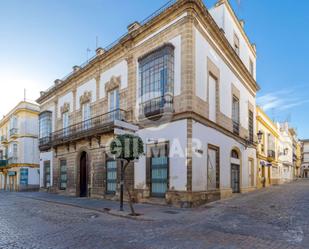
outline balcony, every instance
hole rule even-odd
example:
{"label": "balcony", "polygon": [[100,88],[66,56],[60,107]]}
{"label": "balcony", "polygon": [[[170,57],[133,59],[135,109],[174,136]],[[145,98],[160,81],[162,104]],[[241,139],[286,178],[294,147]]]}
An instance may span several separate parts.
{"label": "balcony", "polygon": [[8,162],[7,160],[0,159],[0,169],[6,167],[7,166]]}
{"label": "balcony", "polygon": [[17,128],[14,128],[10,129],[10,130],[9,134],[10,132],[10,137],[16,137],[18,133],[18,129]]}
{"label": "balcony", "polygon": [[4,135],[0,136],[0,142],[4,144],[8,142],[7,139],[8,138]]}
{"label": "balcony", "polygon": [[57,131],[52,134],[51,139],[51,144],[53,147],[75,141],[94,136],[101,135],[105,133],[112,132],[116,132],[116,129],[127,130],[136,130],[136,126],[134,126],[126,122],[126,111],[118,109],[104,114],[79,123],[75,124],[63,129]]}
{"label": "balcony", "polygon": [[157,97],[144,102],[139,105],[139,116],[141,119],[146,118],[156,117],[160,117],[164,114],[172,114],[174,110],[173,107],[173,96],[170,94],[166,94],[163,96]]}
{"label": "balcony", "polygon": [[46,151],[50,149],[52,145],[52,140],[51,136],[47,136],[47,137],[40,138],[39,141],[39,150],[42,151]]}
{"label": "balcony", "polygon": [[276,157],[276,155],[274,150],[268,150],[267,156],[267,160],[270,162],[274,161]]}
{"label": "balcony", "polygon": [[18,162],[18,157],[16,156],[12,156],[8,158],[8,165],[15,164],[19,163]]}
{"label": "balcony", "polygon": [[240,131],[239,126],[239,122],[237,122],[233,121],[233,133],[237,135],[239,135],[239,129]]}

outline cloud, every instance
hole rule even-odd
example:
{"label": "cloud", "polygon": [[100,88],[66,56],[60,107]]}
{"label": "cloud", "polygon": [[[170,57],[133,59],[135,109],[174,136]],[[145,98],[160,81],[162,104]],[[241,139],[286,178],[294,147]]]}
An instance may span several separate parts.
{"label": "cloud", "polygon": [[257,97],[257,104],[265,111],[273,110],[284,111],[304,104],[309,103],[308,97],[304,95],[303,97],[302,94],[304,93],[300,88],[299,90],[300,86],[298,86],[288,89],[282,89],[282,90],[264,94],[264,95]]}

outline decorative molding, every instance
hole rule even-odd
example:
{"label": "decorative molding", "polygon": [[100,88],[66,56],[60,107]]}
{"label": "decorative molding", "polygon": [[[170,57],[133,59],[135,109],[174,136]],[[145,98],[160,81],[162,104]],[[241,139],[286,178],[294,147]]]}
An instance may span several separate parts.
{"label": "decorative molding", "polygon": [[81,105],[87,103],[87,102],[91,102],[92,96],[92,92],[88,91],[86,91],[83,93],[84,94],[80,96],[80,103]]}
{"label": "decorative molding", "polygon": [[68,103],[64,103],[62,107],[60,109],[62,115],[64,113],[70,111],[70,104]]}
{"label": "decorative molding", "polygon": [[117,76],[112,76],[110,80],[110,81],[105,84],[105,91],[108,92],[116,88],[120,87],[121,83],[121,78],[120,76],[116,77]]}

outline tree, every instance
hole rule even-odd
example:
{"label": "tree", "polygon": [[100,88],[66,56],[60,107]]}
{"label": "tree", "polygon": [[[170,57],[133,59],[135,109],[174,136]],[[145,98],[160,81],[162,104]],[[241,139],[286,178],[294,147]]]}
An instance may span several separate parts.
{"label": "tree", "polygon": [[[123,210],[123,186],[124,184],[128,194],[129,200],[129,204],[131,211],[131,215],[136,216],[133,206],[132,201],[132,196],[129,188],[125,180],[125,173],[127,168],[133,160],[138,160],[140,156],[144,153],[144,147],[142,139],[138,136],[129,134],[124,134],[122,135],[118,135],[114,138],[110,144],[110,150],[111,154],[115,156],[116,159],[121,160],[121,194],[120,198],[121,204],[121,210]],[[123,161],[125,163],[123,166]]]}

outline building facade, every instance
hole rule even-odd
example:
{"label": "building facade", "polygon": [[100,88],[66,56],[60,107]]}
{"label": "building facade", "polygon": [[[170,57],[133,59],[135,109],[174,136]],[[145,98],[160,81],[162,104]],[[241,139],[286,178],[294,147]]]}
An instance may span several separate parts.
{"label": "building facade", "polygon": [[307,139],[303,140],[301,140],[302,148],[301,147],[302,155],[301,172],[301,177],[304,178],[309,178],[309,140]]}
{"label": "building facade", "polygon": [[278,162],[278,142],[280,134],[275,123],[274,124],[271,120],[260,107],[257,107],[257,133],[261,134],[260,136],[257,155],[258,167],[257,178],[258,176],[257,183],[258,188],[266,187],[271,185],[280,183],[280,173],[281,169]]}
{"label": "building facade", "polygon": [[34,190],[39,188],[39,161],[38,138],[38,134],[39,130],[38,125],[38,117],[40,109],[38,105],[24,101],[22,101],[0,121],[0,189],[13,191]]}
{"label": "building facade", "polygon": [[114,199],[118,198],[120,177],[118,163],[108,153],[109,142],[116,134],[127,133],[135,133],[143,139],[146,153],[130,167],[126,178],[133,193],[136,201],[151,201],[155,198],[164,202],[184,207],[190,207],[213,200],[256,189],[257,180],[255,102],[256,93],[259,88],[255,80],[256,50],[244,32],[243,23],[239,21],[227,1],[220,1],[208,11],[201,0],[177,0],[170,3],[142,22],[135,22],[128,27],[128,33],[115,43],[104,49],[98,47],[96,56],[83,66],[75,66],[72,73],[63,80],[57,80],[51,88],[41,93],[41,97],[36,101],[41,105],[40,122],[40,167],[42,172],[40,182],[42,189],[75,196],[88,196]]}
{"label": "building facade", "polygon": [[279,142],[279,163],[281,167],[280,175],[281,175],[281,183],[293,181],[294,177],[294,173],[293,152],[293,138],[291,135],[289,128],[289,124],[286,122],[284,123],[277,123],[277,127],[278,127],[280,133]]}

